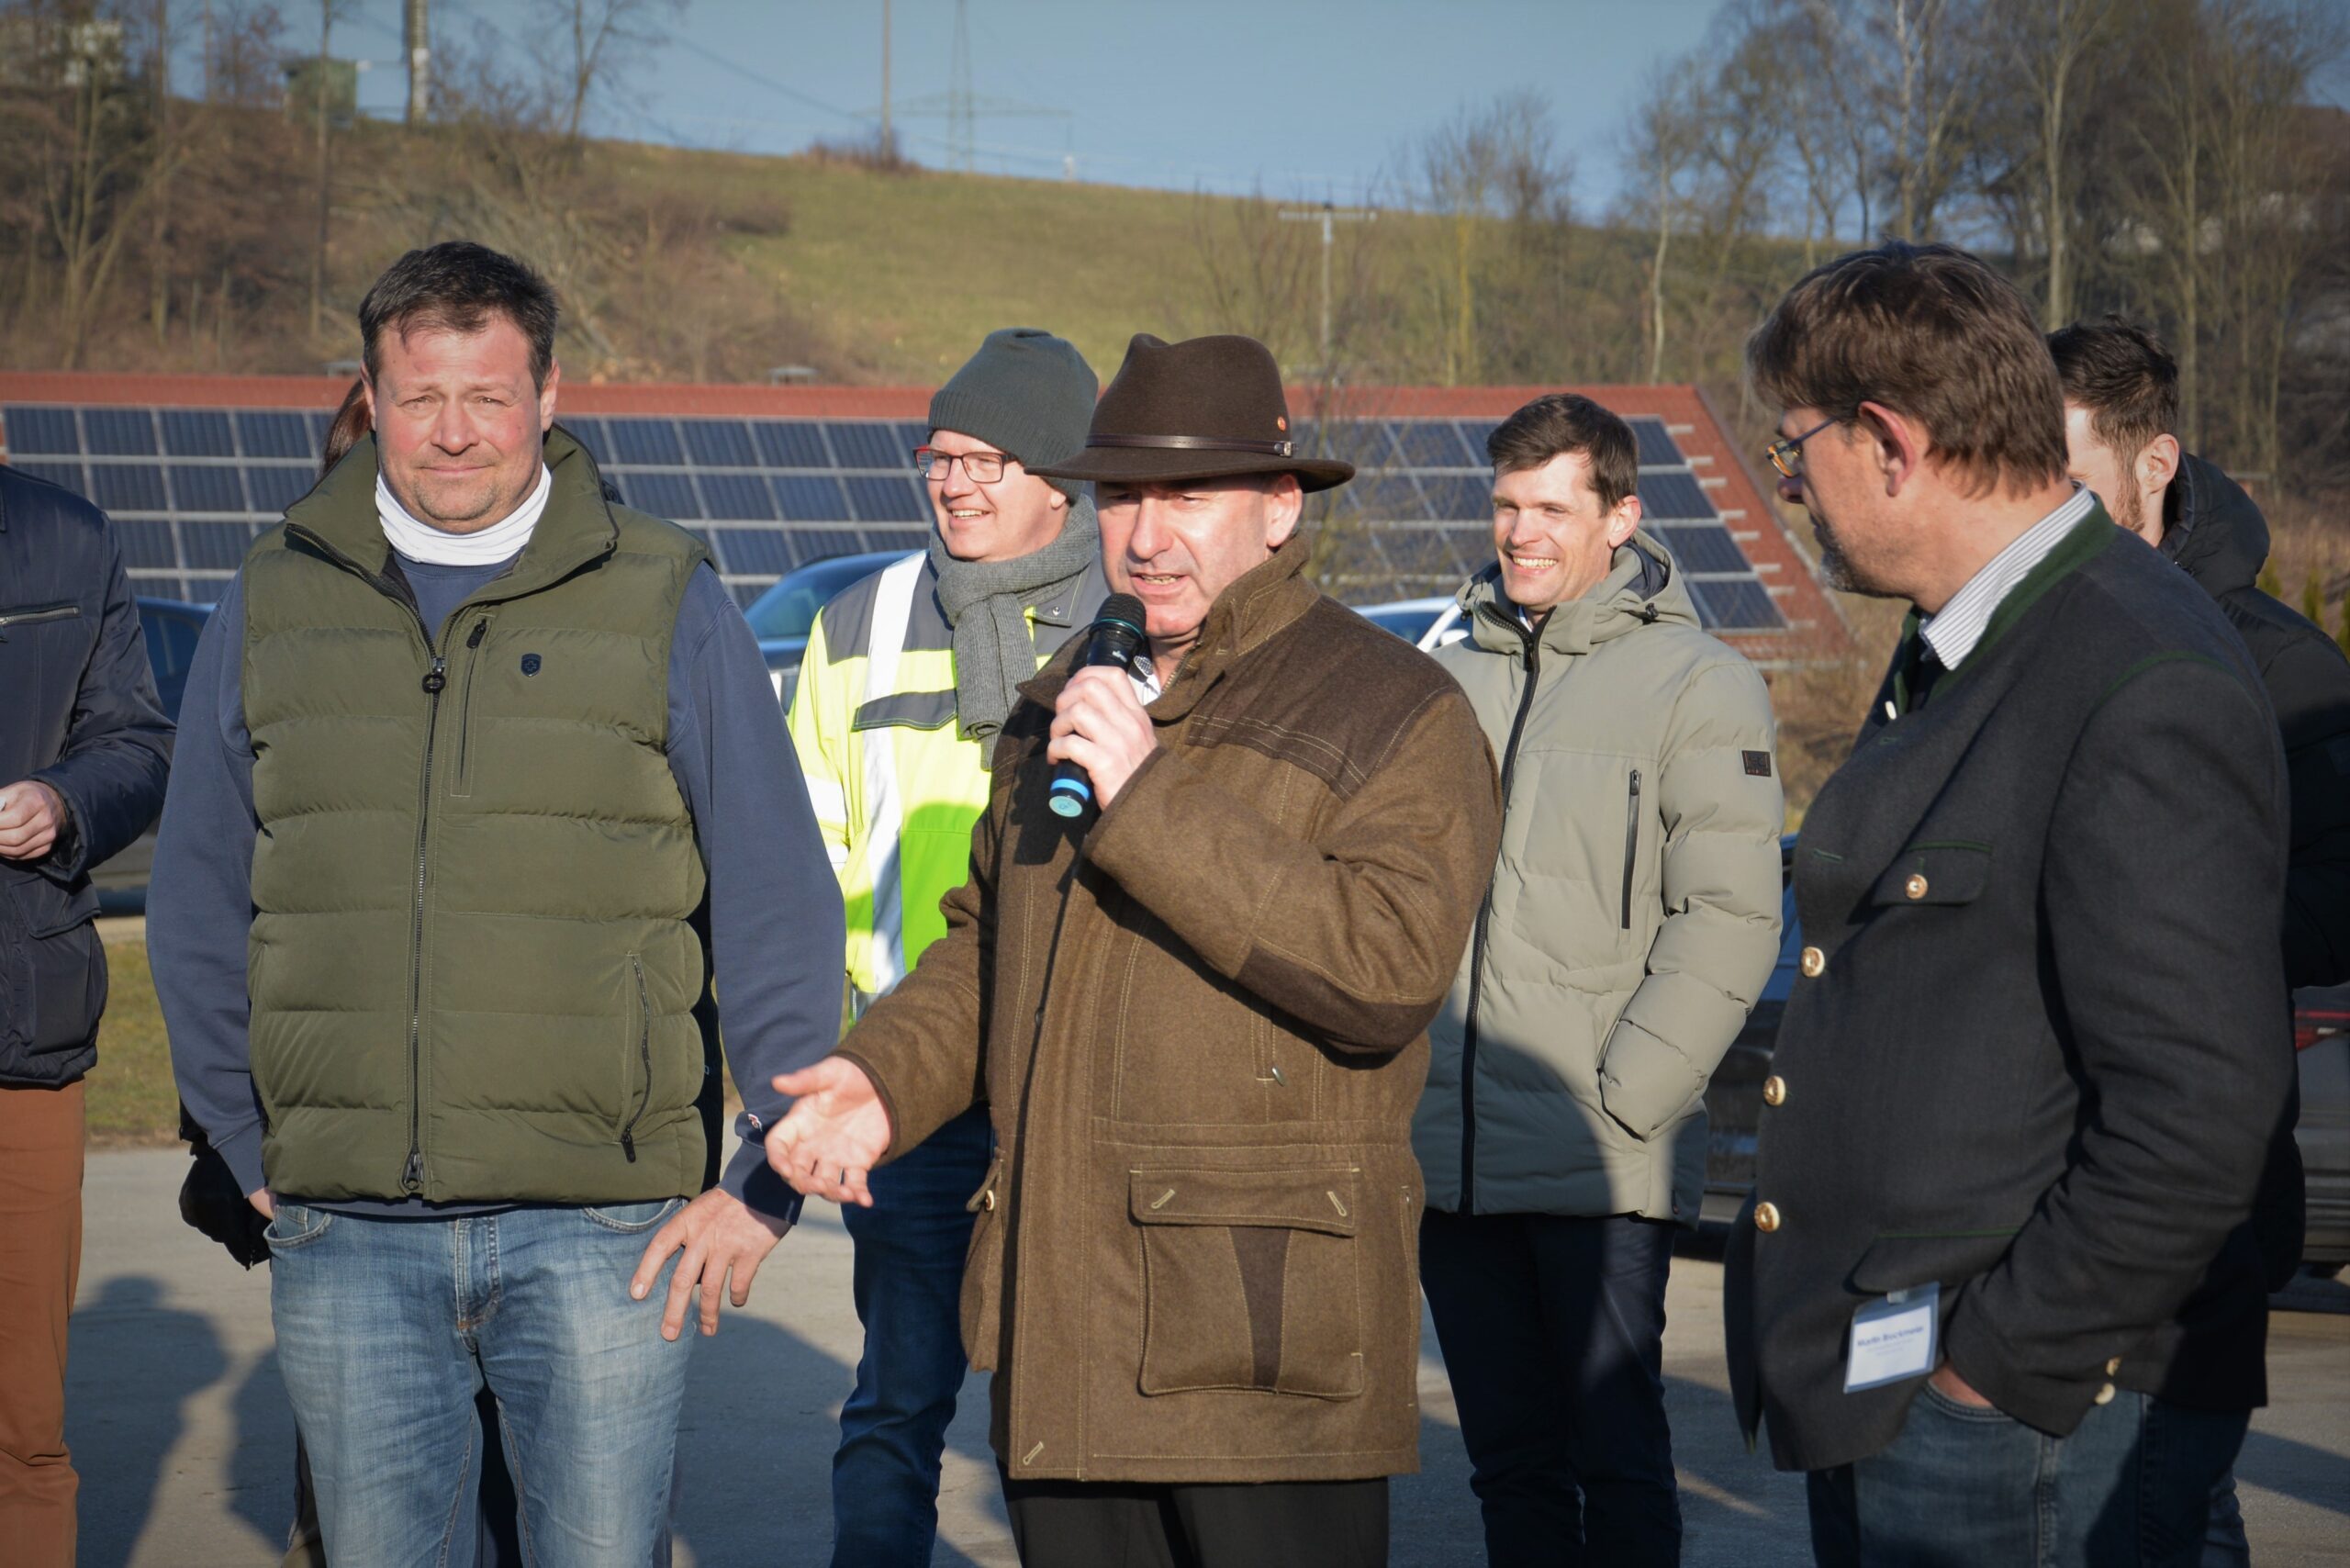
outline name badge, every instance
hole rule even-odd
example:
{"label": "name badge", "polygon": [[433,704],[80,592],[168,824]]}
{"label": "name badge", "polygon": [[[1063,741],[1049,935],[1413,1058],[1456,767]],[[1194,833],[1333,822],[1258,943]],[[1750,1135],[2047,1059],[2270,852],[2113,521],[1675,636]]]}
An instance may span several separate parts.
{"label": "name badge", "polygon": [[1885,1298],[1863,1305],[1855,1314],[1852,1325],[1845,1393],[1858,1392],[1930,1373],[1938,1359],[1938,1282],[1891,1293]]}

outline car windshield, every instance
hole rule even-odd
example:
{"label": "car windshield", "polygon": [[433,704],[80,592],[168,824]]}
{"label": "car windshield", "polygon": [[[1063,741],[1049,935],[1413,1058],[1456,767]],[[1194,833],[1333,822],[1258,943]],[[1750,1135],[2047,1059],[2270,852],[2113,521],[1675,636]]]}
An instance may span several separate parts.
{"label": "car windshield", "polygon": [[1416,644],[1437,620],[1439,610],[1411,608],[1371,608],[1361,612],[1374,623],[1410,643]]}
{"label": "car windshield", "polygon": [[786,577],[752,603],[745,614],[756,636],[764,640],[807,639],[822,607],[842,589],[875,570],[891,557],[863,555],[842,557],[813,563]]}

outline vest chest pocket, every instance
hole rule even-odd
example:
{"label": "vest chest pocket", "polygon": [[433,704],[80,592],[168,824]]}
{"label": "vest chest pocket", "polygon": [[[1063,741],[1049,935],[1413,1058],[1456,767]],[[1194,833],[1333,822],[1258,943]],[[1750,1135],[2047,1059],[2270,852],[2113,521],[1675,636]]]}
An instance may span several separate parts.
{"label": "vest chest pocket", "polygon": [[1247,1171],[1181,1169],[1137,1170],[1130,1174],[1130,1215],[1141,1234],[1144,1271],[1143,1352],[1138,1386],[1146,1395],[1212,1390],[1253,1390],[1332,1399],[1355,1398],[1364,1388],[1357,1233],[1359,1170],[1335,1168]]}

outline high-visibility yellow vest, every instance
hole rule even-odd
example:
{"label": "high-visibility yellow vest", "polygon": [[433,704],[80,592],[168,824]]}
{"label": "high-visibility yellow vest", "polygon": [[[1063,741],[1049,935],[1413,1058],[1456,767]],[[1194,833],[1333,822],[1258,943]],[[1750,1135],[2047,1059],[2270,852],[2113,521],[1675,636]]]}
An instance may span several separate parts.
{"label": "high-visibility yellow vest", "polygon": [[[936,576],[926,555],[917,554],[852,585],[826,604],[809,637],[789,717],[789,728],[845,902],[847,978],[861,1002],[888,991],[946,929],[939,902],[968,879],[971,831],[988,801],[988,745],[958,735],[952,631],[936,599]],[[1108,590],[1098,564],[1074,585],[1026,607],[1039,666],[1077,629],[1091,621]]]}

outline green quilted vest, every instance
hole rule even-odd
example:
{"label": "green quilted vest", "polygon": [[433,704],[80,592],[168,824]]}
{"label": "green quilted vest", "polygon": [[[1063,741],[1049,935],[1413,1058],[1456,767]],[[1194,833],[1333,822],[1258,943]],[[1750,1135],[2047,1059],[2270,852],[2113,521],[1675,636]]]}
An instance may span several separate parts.
{"label": "green quilted vest", "polygon": [[679,528],[607,503],[589,454],[558,430],[545,447],[554,487],[543,518],[518,562],[434,629],[422,627],[375,519],[373,442],[361,444],[247,556],[242,698],[255,756],[250,992],[252,1070],[266,1119],[264,1166],[273,1190],[301,1197],[602,1203],[664,1198],[699,1190],[706,1144],[695,1101],[704,1083],[705,957],[690,923],[706,884],[690,819],[665,756],[670,644],[687,582],[707,552]]}

